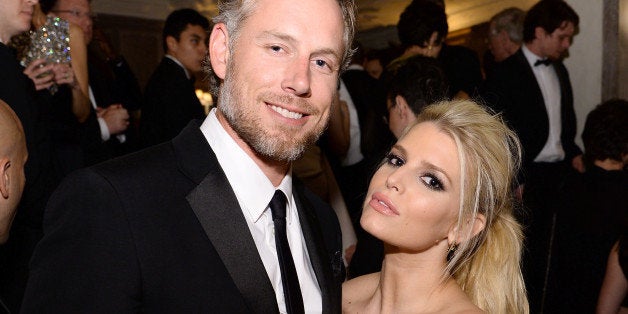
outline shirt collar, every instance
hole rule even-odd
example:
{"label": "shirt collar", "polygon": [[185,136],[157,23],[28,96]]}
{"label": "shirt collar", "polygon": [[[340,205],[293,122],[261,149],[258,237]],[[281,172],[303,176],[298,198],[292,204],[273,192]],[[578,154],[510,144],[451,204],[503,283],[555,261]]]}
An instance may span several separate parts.
{"label": "shirt collar", "polygon": [[[281,182],[278,187],[274,187],[270,181],[257,165],[238,145],[222,126],[216,116],[216,108],[213,108],[208,115],[201,126],[201,130],[215,154],[238,200],[241,209],[246,218],[255,223],[265,212],[274,194],[276,189],[282,190],[288,199],[287,208],[297,208],[293,205],[291,168]],[[289,224],[291,215],[287,214],[287,221]]]}
{"label": "shirt collar", "polygon": [[183,69],[187,78],[190,79],[191,79],[190,73],[189,72],[183,65],[180,61],[173,56],[168,54],[165,54],[165,57],[170,59],[173,61]]}
{"label": "shirt collar", "polygon": [[543,58],[535,54],[527,48],[528,47],[524,44],[521,49],[529,64],[533,69],[535,64],[537,60],[543,60],[547,58]]}
{"label": "shirt collar", "polygon": [[347,68],[347,70],[364,70],[364,67],[362,65],[356,64],[350,64]]}

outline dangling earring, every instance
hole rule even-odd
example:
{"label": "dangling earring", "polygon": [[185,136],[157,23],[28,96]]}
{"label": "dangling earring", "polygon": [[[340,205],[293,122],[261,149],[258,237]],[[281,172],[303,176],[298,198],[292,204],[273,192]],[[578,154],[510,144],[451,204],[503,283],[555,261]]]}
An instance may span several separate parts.
{"label": "dangling earring", "polygon": [[447,256],[446,260],[449,262],[453,257],[456,250],[458,246],[455,242],[451,244],[450,244],[447,251]]}

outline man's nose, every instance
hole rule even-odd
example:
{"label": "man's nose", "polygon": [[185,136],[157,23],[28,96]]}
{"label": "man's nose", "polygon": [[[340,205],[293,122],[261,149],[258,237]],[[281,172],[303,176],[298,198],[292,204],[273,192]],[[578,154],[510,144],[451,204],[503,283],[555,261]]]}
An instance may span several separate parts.
{"label": "man's nose", "polygon": [[294,60],[287,68],[285,76],[282,83],[282,88],[285,90],[298,96],[309,96],[311,92],[310,85],[311,81],[310,60],[304,58],[302,59]]}

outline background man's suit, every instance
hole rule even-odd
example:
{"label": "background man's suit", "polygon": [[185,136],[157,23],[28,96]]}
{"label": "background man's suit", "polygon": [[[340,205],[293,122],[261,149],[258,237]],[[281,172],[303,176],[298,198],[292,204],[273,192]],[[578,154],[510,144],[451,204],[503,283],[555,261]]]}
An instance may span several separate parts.
{"label": "background man's suit", "polygon": [[142,145],[149,146],[169,140],[175,136],[193,119],[203,119],[205,115],[202,106],[195,93],[193,81],[187,77],[183,68],[169,58],[164,57],[152,75],[145,89],[145,99],[140,126]]}
{"label": "background man's suit", "polygon": [[[523,165],[519,183],[525,183],[523,202],[525,207],[523,215],[519,217],[525,226],[526,246],[523,261],[523,268],[531,306],[531,312],[536,312],[541,310],[551,258],[551,242],[553,238],[555,216],[558,205],[557,201],[559,189],[569,171],[572,171],[571,160],[582,152],[574,141],[577,127],[573,103],[572,89],[567,70],[560,60],[552,63],[557,76],[560,88],[560,96],[561,144],[565,154],[564,160],[550,163],[534,161],[544,147],[549,135],[549,120],[543,96],[533,71],[521,48],[520,48],[516,53],[497,65],[491,75],[487,78],[485,100],[498,112],[503,112],[505,120],[518,135],[523,148]],[[539,67],[546,67],[540,63]]]}
{"label": "background man's suit", "polygon": [[350,67],[341,77],[345,85],[358,114],[360,130],[360,148],[365,159],[354,165],[342,167],[337,167],[335,172],[338,176],[338,181],[344,196],[358,241],[349,269],[350,278],[374,272],[380,270],[383,257],[383,243],[362,229],[360,222],[362,209],[369,182],[372,175],[381,161],[395,141],[394,135],[390,131],[383,118],[387,117],[386,98],[385,91],[380,81],[373,78],[364,70]]}
{"label": "background man's suit", "polygon": [[[173,140],[155,147],[77,172],[69,177],[51,199],[45,216],[45,236],[36,251],[31,264],[31,274],[23,307],[25,314],[45,308],[58,313],[82,312],[97,313],[150,312],[185,313],[278,313],[278,308],[274,292],[233,191],[213,152],[199,129],[200,123],[194,120]],[[321,292],[323,313],[340,313],[340,285],[344,277],[339,226],[333,210],[294,181],[294,194],[304,237]],[[93,290],[95,286],[108,288],[104,290]]]}
{"label": "background man's suit", "polygon": [[[502,112],[510,127],[516,131],[524,149],[524,169],[532,163],[534,159],[540,152],[547,140],[549,129],[549,122],[542,94],[531,68],[521,49],[519,49],[516,53],[496,66],[494,74],[487,78],[485,99],[497,112]],[[553,65],[560,83],[561,93],[561,141],[565,154],[565,160],[570,162],[573,157],[581,154],[581,150],[574,142],[577,126],[573,103],[573,94],[568,72],[562,62],[556,61]]]}
{"label": "background man's suit", "polygon": [[47,100],[37,96],[33,82],[21,72],[25,70],[20,66],[14,53],[4,44],[0,42],[0,98],[4,101],[13,109],[20,120],[24,130],[28,153],[28,158],[24,169],[26,180],[26,185],[11,228],[11,232],[8,241],[0,247],[0,297],[11,310],[17,312],[25,286],[28,273],[27,265],[34,247],[41,237],[43,211],[48,198],[58,182],[58,174],[54,171],[53,160],[52,144],[49,134],[47,114],[50,105]]}

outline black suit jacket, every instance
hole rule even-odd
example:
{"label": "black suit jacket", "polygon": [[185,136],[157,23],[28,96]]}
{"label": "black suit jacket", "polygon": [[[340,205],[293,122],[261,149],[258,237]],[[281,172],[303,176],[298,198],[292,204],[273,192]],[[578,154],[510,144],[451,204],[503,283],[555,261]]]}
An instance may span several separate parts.
{"label": "black suit jacket", "polygon": [[42,220],[45,205],[50,195],[58,182],[58,175],[54,170],[53,164],[52,143],[48,134],[47,113],[50,105],[46,100],[38,97],[32,81],[22,73],[23,69],[19,64],[16,57],[8,47],[0,42],[0,98],[12,108],[20,120],[24,130],[26,143],[29,156],[24,168],[26,183],[11,230],[8,242],[0,246],[0,297],[12,311],[16,311],[19,307],[27,275],[27,264],[34,247],[41,236]]}
{"label": "black suit jacket", "polygon": [[[199,129],[200,121],[194,121],[173,140],[146,150],[79,171],[68,177],[52,197],[46,212],[44,227],[45,236],[38,246],[31,262],[31,273],[22,309],[24,313],[44,312],[59,313],[125,313],[142,311],[152,313],[277,313],[278,309],[273,289],[235,196],[214,154]],[[343,277],[340,229],[333,210],[295,181],[294,194],[304,237],[322,295],[324,313],[340,313],[340,287]]]}
{"label": "black suit jacket", "polygon": [[195,93],[193,81],[186,77],[184,69],[169,58],[164,57],[150,78],[145,90],[145,99],[140,126],[141,137],[143,146],[149,146],[169,140],[175,136],[193,119],[201,119],[205,116],[203,108]]}
{"label": "black suit jacket", "polygon": [[[531,68],[520,48],[516,53],[496,66],[491,76],[487,78],[485,93],[485,99],[493,109],[504,114],[505,119],[518,135],[524,150],[524,168],[532,162],[540,152],[546,143],[549,133],[549,121],[542,93]],[[572,88],[567,70],[561,61],[555,61],[553,65],[560,83],[561,105],[561,141],[565,154],[565,160],[569,161],[582,152],[574,142],[577,126],[573,103]]]}
{"label": "black suit jacket", "polygon": [[369,165],[374,165],[378,163],[395,141],[394,137],[382,118],[388,115],[386,104],[386,97],[385,92],[379,81],[371,77],[366,71],[357,69],[350,69],[343,73],[341,77],[350,95],[356,109],[360,126],[361,138],[361,151],[366,159],[369,161]]}
{"label": "black suit jacket", "polygon": [[441,64],[449,85],[448,93],[450,98],[454,96],[459,92],[463,91],[471,97],[476,97],[483,82],[480,62],[476,52],[469,48],[462,46],[451,46],[443,43],[438,58]]}

